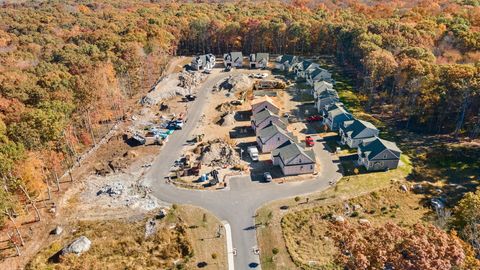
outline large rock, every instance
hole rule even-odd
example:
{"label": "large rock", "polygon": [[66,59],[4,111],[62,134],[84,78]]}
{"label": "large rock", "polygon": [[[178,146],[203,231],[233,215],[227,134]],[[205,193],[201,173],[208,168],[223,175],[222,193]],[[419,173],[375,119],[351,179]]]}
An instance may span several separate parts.
{"label": "large rock", "polygon": [[56,226],[50,233],[50,234],[55,235],[59,235],[63,232],[63,228],[59,226]]}
{"label": "large rock", "polygon": [[66,254],[73,253],[79,255],[89,250],[91,245],[91,241],[86,237],[84,236],[80,236],[80,237],[76,239],[71,243],[67,246],[62,249],[62,254]]}
{"label": "large rock", "polygon": [[111,196],[118,196],[122,194],[125,188],[123,184],[119,182],[116,182],[111,185],[106,185],[101,188],[97,193],[97,196],[105,194]]}
{"label": "large rock", "polygon": [[333,218],[335,222],[339,223],[343,223],[345,222],[345,218],[343,216],[337,215],[339,216],[334,216]]}

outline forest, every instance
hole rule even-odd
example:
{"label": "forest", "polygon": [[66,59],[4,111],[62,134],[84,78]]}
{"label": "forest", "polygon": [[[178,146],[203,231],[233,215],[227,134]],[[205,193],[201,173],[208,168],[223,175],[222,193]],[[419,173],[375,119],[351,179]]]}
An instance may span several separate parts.
{"label": "forest", "polygon": [[144,1],[108,0],[94,1],[52,0],[20,3],[3,3],[0,12],[0,176],[3,186],[0,190],[0,224],[23,203],[42,194],[61,177],[82,153],[94,145],[111,126],[125,116],[130,105],[151,87],[161,74],[171,55],[189,55],[208,52],[219,54],[229,51],[284,53],[303,55],[332,55],[339,65],[352,72],[359,94],[365,96],[366,111],[385,115],[399,128],[430,134],[445,134],[455,139],[476,139],[480,134],[480,0],[368,1],[301,0],[287,1],[210,1]]}

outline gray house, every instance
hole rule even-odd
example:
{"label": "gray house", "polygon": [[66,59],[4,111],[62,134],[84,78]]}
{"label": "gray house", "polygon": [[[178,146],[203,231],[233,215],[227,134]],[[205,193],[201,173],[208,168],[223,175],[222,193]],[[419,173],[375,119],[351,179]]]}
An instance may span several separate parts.
{"label": "gray house", "polygon": [[293,55],[281,55],[277,57],[275,61],[275,68],[280,70],[287,71],[291,71],[292,67],[298,62],[298,57]]}
{"label": "gray house", "polygon": [[191,62],[191,68],[195,70],[208,70],[212,69],[215,65],[216,63],[216,59],[214,55],[212,54],[203,54],[205,55],[194,56]]}
{"label": "gray house", "polygon": [[333,90],[334,88],[332,83],[325,81],[316,81],[313,86],[312,93],[314,96],[315,97],[321,93],[322,92],[329,89]]}
{"label": "gray house", "polygon": [[305,79],[308,73],[318,68],[319,68],[319,64],[306,60],[304,60],[294,65],[293,68],[292,68],[295,73],[296,77],[300,78]]}
{"label": "gray house", "polygon": [[251,125],[256,134],[259,134],[259,131],[266,127],[270,124],[280,124],[281,126],[281,121],[279,116],[267,109],[263,109],[263,110],[253,115],[252,116],[251,121]]}
{"label": "gray house", "polygon": [[320,94],[314,93],[315,103],[315,108],[316,106],[318,112],[320,112],[325,108],[328,106],[339,102],[339,97],[337,91],[336,91],[332,89],[325,89],[325,90],[319,93]]}
{"label": "gray house", "polygon": [[358,150],[358,161],[359,165],[363,166],[369,171],[373,171],[393,169],[397,168],[400,158],[402,152],[401,151],[394,142],[389,141],[385,140],[376,137],[374,138],[366,139],[359,145]]}
{"label": "gray house", "polygon": [[224,57],[224,63],[225,67],[242,67],[243,65],[243,57],[242,52],[232,52],[224,54],[223,59]]}
{"label": "gray house", "polygon": [[283,129],[278,125],[272,122],[272,124],[260,130],[257,136],[256,141],[258,145],[263,153],[268,153],[282,145],[293,138],[293,134],[289,133],[284,129]]}
{"label": "gray house", "polygon": [[271,156],[272,162],[274,166],[279,166],[282,171],[283,175],[294,175],[310,173],[314,173],[316,160],[314,152],[311,150],[306,150],[293,141],[288,141],[283,145],[276,149],[272,151]]}
{"label": "gray house", "polygon": [[305,77],[309,85],[313,86],[315,82],[320,81],[332,81],[331,74],[331,73],[326,70],[319,67],[316,67],[318,68],[308,70],[308,71],[305,75]]}
{"label": "gray house", "polygon": [[333,104],[328,106],[323,110],[324,116],[324,124],[326,124],[330,129],[330,130],[334,131],[338,130],[343,123],[343,122],[354,119],[353,115],[348,112],[345,108],[342,103],[335,103]]}
{"label": "gray house", "polygon": [[361,144],[363,140],[379,136],[379,130],[371,123],[366,121],[355,119],[356,120],[351,120],[343,122],[343,125],[340,126],[339,133],[341,137],[341,143],[347,145],[351,148],[356,148]]}
{"label": "gray house", "polygon": [[254,54],[250,54],[249,59],[250,64],[250,68],[267,68],[268,66],[269,58],[269,54],[267,53],[258,53]]}

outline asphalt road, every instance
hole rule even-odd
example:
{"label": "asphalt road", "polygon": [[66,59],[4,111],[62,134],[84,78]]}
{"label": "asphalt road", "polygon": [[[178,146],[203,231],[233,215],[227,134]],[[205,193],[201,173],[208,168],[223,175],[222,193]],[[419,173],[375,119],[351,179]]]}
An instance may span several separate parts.
{"label": "asphalt road", "polygon": [[143,183],[151,188],[154,196],[163,201],[171,203],[196,205],[208,210],[222,220],[226,220],[231,226],[233,243],[233,247],[237,250],[237,254],[234,258],[235,269],[239,270],[250,269],[261,269],[259,256],[253,253],[253,248],[257,246],[254,217],[256,210],[264,204],[271,201],[320,191],[328,187],[328,181],[336,181],[342,177],[337,163],[333,162],[330,153],[325,149],[325,145],[321,142],[316,143],[315,150],[321,165],[321,170],[315,179],[300,182],[280,184],[251,181],[250,175],[230,178],[229,189],[212,191],[201,191],[181,189],[167,183],[165,178],[168,174],[171,167],[176,159],[180,157],[182,149],[201,116],[208,97],[213,86],[220,80],[230,75],[248,71],[244,70],[235,70],[229,73],[212,74],[199,88],[196,101],[189,103],[188,120],[183,129],[175,132],[158,155],[144,178]]}

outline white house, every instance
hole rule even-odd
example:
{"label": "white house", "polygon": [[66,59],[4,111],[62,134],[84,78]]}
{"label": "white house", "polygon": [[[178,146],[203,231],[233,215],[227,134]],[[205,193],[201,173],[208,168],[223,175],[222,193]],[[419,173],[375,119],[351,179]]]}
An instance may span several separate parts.
{"label": "white house", "polygon": [[336,91],[332,89],[325,89],[325,90],[319,93],[320,94],[314,93],[314,104],[317,109],[318,112],[320,112],[325,108],[328,106],[339,102],[339,97],[337,91]]}
{"label": "white house", "polygon": [[363,140],[379,136],[379,131],[371,122],[355,119],[353,120],[346,121],[340,126],[339,133],[341,137],[341,143],[347,145],[351,148],[356,148],[360,144],[361,144]]}
{"label": "white house", "polygon": [[275,103],[269,96],[261,96],[263,97],[256,98],[251,102],[252,110],[252,114],[255,114],[265,109],[267,109],[273,113],[278,114],[280,109]]}
{"label": "white house", "polygon": [[293,68],[292,68],[297,78],[307,79],[306,78],[308,73],[318,68],[319,68],[319,64],[306,60],[304,60],[294,65]]}
{"label": "white house", "polygon": [[338,130],[341,125],[346,121],[354,119],[353,115],[348,112],[345,108],[342,103],[335,103],[333,104],[328,106],[323,110],[324,118],[324,124],[326,124],[330,129],[330,130],[334,131]]}
{"label": "white house", "polygon": [[319,67],[317,67],[317,68],[309,70],[306,74],[305,77],[307,81],[308,84],[313,86],[315,82],[320,81],[332,81],[331,74],[331,73],[326,70]]}
{"label": "white house", "polygon": [[281,125],[283,124],[279,116],[273,113],[269,110],[267,109],[263,109],[263,110],[253,115],[252,116],[251,121],[251,125],[256,134],[262,129],[266,127],[271,124],[277,124]]}
{"label": "white house", "polygon": [[369,171],[373,171],[393,169],[397,168],[399,163],[400,157],[402,152],[401,151],[394,142],[389,141],[374,137],[375,138],[366,139],[359,145],[358,150],[358,161],[359,165],[363,166]]}
{"label": "white house", "polygon": [[267,68],[268,66],[269,58],[269,54],[267,53],[258,53],[254,54],[250,54],[249,59],[250,64],[250,68]]}
{"label": "white house", "polygon": [[191,68],[195,70],[208,70],[212,69],[215,65],[216,63],[216,59],[214,55],[212,54],[203,54],[205,55],[194,56],[191,62]]}
{"label": "white house", "polygon": [[275,60],[275,68],[280,70],[287,71],[291,71],[292,67],[298,62],[298,57],[293,55],[279,55]]}
{"label": "white house", "polygon": [[311,150],[306,150],[293,141],[288,141],[283,145],[276,149],[272,151],[271,156],[272,161],[274,166],[279,166],[282,171],[283,175],[294,175],[310,173],[314,173],[315,169],[315,165],[316,161],[314,152]]}
{"label": "white house", "polygon": [[242,67],[243,65],[243,57],[242,52],[232,52],[224,54],[223,59],[224,57],[224,63],[225,67]]}
{"label": "white house", "polygon": [[293,139],[293,134],[289,133],[278,125],[273,123],[259,131],[256,140],[257,143],[263,153],[268,153],[279,147],[288,141]]}

